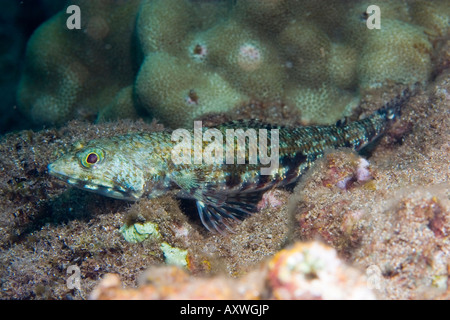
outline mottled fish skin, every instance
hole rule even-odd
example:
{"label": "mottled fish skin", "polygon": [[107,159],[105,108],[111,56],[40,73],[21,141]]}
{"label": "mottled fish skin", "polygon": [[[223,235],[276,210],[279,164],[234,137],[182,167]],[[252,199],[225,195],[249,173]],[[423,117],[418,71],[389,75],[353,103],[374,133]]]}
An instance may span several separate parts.
{"label": "mottled fish skin", "polygon": [[93,140],[62,157],[48,166],[49,173],[75,186],[110,197],[127,200],[137,200],[143,197],[153,198],[179,188],[179,197],[195,199],[201,220],[208,230],[221,232],[226,228],[231,230],[226,223],[226,219],[240,219],[257,210],[257,205],[264,192],[272,188],[296,182],[309,167],[328,150],[343,147],[347,147],[358,151],[385,132],[389,125],[399,114],[401,106],[411,94],[406,89],[402,94],[371,115],[364,119],[345,125],[289,127],[265,124],[254,120],[240,120],[218,126],[224,137],[226,129],[267,129],[269,155],[270,149],[271,129],[279,129],[279,166],[268,175],[262,175],[260,170],[262,166],[259,161],[255,164],[248,164],[248,156],[245,164],[183,164],[177,165],[171,160],[173,148],[177,142],[171,141],[171,132],[132,133],[105,139]]}

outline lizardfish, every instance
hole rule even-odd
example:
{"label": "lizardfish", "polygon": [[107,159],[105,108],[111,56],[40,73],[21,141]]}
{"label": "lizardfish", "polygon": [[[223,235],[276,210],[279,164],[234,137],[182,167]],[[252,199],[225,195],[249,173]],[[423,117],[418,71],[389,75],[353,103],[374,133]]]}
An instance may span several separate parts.
{"label": "lizardfish", "polygon": [[[399,115],[401,106],[410,95],[410,91],[406,89],[403,93],[366,118],[349,124],[339,123],[335,125],[291,127],[267,124],[254,120],[239,120],[217,126],[215,133],[221,133],[225,136],[233,128],[237,140],[230,144],[239,150],[246,149],[244,161],[237,161],[237,151],[232,157],[235,161],[231,165],[225,161],[210,163],[189,163],[173,161],[173,151],[180,142],[169,131],[157,132],[139,132],[109,138],[93,140],[67,154],[48,166],[49,173],[77,187],[114,198],[128,200],[137,200],[143,197],[155,198],[162,195],[173,189],[178,189],[180,197],[195,200],[202,223],[210,231],[222,231],[228,227],[226,219],[241,219],[257,210],[257,204],[265,192],[273,188],[297,182],[304,172],[329,149],[347,147],[359,151],[385,132],[389,126]],[[251,163],[251,140],[248,136],[248,129],[266,130],[267,155],[278,152],[277,165],[263,175],[261,168],[261,153],[256,154],[256,160]],[[199,156],[199,151],[194,148],[187,158],[191,159]],[[246,146],[237,146],[240,137]],[[189,141],[184,146],[193,146]],[[209,145],[203,141],[201,147]],[[273,144],[275,136],[278,144]],[[223,142],[224,149],[228,146]],[[194,136],[199,133],[192,132]]]}

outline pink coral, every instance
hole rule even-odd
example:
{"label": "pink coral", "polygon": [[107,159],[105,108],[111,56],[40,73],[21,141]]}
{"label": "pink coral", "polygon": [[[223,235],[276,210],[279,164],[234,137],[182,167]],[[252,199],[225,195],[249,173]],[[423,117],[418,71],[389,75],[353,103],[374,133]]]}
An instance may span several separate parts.
{"label": "pink coral", "polygon": [[356,177],[358,182],[365,182],[373,178],[372,177],[372,176],[369,170],[368,171],[369,163],[366,159],[362,158],[360,158],[358,166],[356,172]]}
{"label": "pink coral", "polygon": [[317,242],[309,242],[307,243],[298,243],[290,248],[283,250],[276,254],[269,263],[269,268],[268,277],[272,292],[273,298],[278,299],[374,299],[375,296],[367,286],[366,279],[357,270],[347,266],[338,257],[336,251],[332,248]]}
{"label": "pink coral", "polygon": [[269,206],[273,208],[277,207],[282,205],[282,203],[278,198],[280,191],[278,190],[270,190],[264,194],[257,207],[259,211],[260,210],[266,208]]}

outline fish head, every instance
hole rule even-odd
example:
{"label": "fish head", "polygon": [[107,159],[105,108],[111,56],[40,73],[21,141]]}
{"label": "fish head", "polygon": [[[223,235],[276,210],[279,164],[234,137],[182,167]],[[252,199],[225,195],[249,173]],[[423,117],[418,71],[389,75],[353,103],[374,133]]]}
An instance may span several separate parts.
{"label": "fish head", "polygon": [[113,143],[108,144],[101,141],[91,141],[88,145],[79,147],[78,149],[64,155],[52,163],[48,165],[48,170],[51,175],[68,182],[69,184],[79,188],[113,198],[127,200],[136,200],[140,198],[144,191],[145,181],[143,171],[137,167],[131,156],[133,154]]}

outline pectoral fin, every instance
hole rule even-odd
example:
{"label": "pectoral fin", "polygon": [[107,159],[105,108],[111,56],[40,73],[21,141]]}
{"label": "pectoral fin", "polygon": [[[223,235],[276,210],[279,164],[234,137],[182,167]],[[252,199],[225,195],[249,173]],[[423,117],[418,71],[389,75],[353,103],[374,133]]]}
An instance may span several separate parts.
{"label": "pectoral fin", "polygon": [[196,200],[197,207],[200,218],[203,224],[209,231],[222,233],[226,230],[233,232],[232,228],[227,224],[227,220],[241,220],[247,216],[257,211],[257,205],[260,200],[265,191],[257,191],[240,193],[228,194],[221,192],[202,196],[202,200]]}

